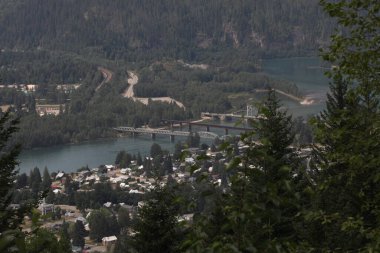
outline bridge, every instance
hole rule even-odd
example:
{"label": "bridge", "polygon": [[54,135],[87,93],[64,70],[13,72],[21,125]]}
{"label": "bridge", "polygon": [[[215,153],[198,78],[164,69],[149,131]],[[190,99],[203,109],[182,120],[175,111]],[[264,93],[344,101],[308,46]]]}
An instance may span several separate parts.
{"label": "bridge", "polygon": [[207,117],[214,118],[218,118],[223,120],[231,118],[236,118],[243,119],[241,118],[248,119],[257,119],[260,117],[256,116],[249,116],[241,114],[232,113],[228,113],[222,114],[224,113],[218,113],[202,112],[201,115],[201,117]]}
{"label": "bridge", "polygon": [[214,124],[197,122],[191,121],[171,120],[163,120],[161,121],[165,124],[169,124],[171,129],[176,125],[180,127],[181,131],[183,127],[183,125],[187,125],[188,127],[188,132],[192,132],[192,126],[198,126],[205,127],[206,129],[206,134],[208,131],[209,133],[211,128],[221,128],[225,130],[225,135],[229,135],[229,130],[235,130],[239,131],[246,132],[253,130],[252,128],[241,127],[235,126],[231,126]]}
{"label": "bridge", "polygon": [[[175,136],[182,136],[187,137],[194,133],[190,132],[192,131],[186,132],[188,131],[175,131],[160,129],[144,128],[124,127],[118,127],[113,129],[119,132],[129,132],[133,134],[134,136],[137,134],[150,134],[153,140],[155,138],[157,134],[170,136],[170,140],[174,142]],[[212,132],[207,132],[199,131],[201,132],[197,132],[201,138],[210,139],[214,139],[220,136]]]}

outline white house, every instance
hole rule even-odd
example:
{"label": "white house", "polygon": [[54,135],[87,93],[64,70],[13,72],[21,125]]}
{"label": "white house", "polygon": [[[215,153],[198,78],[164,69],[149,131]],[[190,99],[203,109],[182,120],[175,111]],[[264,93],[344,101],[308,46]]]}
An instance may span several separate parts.
{"label": "white house", "polygon": [[117,237],[115,236],[110,236],[108,237],[104,237],[102,238],[102,242],[104,246],[108,246],[108,245],[116,243],[117,239]]}

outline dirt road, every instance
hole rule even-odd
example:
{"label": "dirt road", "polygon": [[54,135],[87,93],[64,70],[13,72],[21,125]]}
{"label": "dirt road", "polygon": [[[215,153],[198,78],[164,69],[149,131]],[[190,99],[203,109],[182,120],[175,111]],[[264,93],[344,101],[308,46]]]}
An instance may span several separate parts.
{"label": "dirt road", "polygon": [[148,105],[149,101],[149,99],[152,101],[158,101],[168,103],[174,103],[179,107],[185,109],[185,106],[180,102],[172,98],[168,97],[153,97],[149,98],[135,97],[134,91],[134,87],[138,82],[138,76],[134,73],[132,71],[128,71],[128,73],[129,77],[128,77],[127,81],[129,85],[122,95],[123,97],[127,98],[131,98],[135,101],[138,101],[146,105]]}
{"label": "dirt road", "polygon": [[134,73],[130,71],[128,71],[128,73],[129,77],[128,77],[127,81],[129,85],[129,86],[122,95],[124,96],[122,97],[130,98],[134,97],[134,90],[133,92],[134,84],[135,86],[138,82],[138,76]]}
{"label": "dirt road", "polygon": [[98,67],[98,70],[102,73],[104,80],[97,86],[95,90],[96,92],[106,83],[110,82],[112,80],[113,74],[110,70],[107,69],[102,67]]}

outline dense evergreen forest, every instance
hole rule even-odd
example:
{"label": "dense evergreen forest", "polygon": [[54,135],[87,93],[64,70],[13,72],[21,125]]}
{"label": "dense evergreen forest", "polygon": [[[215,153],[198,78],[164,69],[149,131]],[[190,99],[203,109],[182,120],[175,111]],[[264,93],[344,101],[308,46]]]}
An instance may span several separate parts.
{"label": "dense evergreen forest", "polygon": [[1,70],[0,71],[1,83],[6,84],[22,83],[26,84],[30,83],[35,84],[56,84],[77,83],[82,81],[89,72],[94,72],[96,69],[95,65],[88,62],[77,56],[66,54],[42,51],[12,52],[8,51],[0,53]]}
{"label": "dense evergreen forest", "polygon": [[167,56],[193,61],[211,57],[217,52],[224,54],[230,50],[241,51],[246,53],[271,56],[286,55],[315,54],[315,50],[326,43],[333,27],[331,22],[322,11],[317,0],[275,0],[259,1],[241,0],[237,1],[225,0],[187,0],[183,1],[167,0],[162,1],[146,0],[117,1],[89,0],[78,1],[72,0],[61,1],[19,0],[14,1],[2,0],[0,4],[0,44],[2,48],[12,50],[22,50],[39,49],[73,51],[85,54],[91,54],[112,59],[121,59],[126,58],[131,61],[147,58]]}

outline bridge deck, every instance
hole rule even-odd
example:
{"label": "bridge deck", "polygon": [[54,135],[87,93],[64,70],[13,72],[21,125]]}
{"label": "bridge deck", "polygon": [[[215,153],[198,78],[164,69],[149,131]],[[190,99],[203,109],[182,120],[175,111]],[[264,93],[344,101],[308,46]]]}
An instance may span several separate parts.
{"label": "bridge deck", "polygon": [[[116,127],[118,128],[114,128],[114,130],[121,132],[141,133],[144,134],[157,134],[173,136],[184,136],[186,137],[193,133],[189,132],[181,131],[176,131],[157,129],[143,128],[123,127]],[[220,136],[212,132],[207,132],[199,131],[201,132],[197,132],[201,138],[214,139]]]}
{"label": "bridge deck", "polygon": [[203,117],[225,117],[238,118],[253,119],[257,119],[260,117],[258,116],[250,116],[242,114],[232,113],[224,113],[226,114],[220,113],[216,113],[202,112],[201,115]]}
{"label": "bridge deck", "polygon": [[197,126],[201,126],[213,128],[218,128],[235,130],[248,131],[254,130],[252,128],[240,127],[234,126],[230,126],[213,124],[196,122],[187,121],[171,120],[162,120],[165,122],[176,124],[188,124]]}

